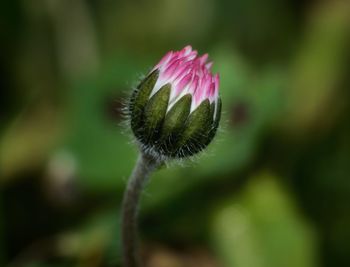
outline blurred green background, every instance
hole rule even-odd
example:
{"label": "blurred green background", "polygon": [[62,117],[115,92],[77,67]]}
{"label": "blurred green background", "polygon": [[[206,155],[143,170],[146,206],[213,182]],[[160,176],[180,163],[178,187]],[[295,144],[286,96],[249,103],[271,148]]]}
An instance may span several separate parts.
{"label": "blurred green background", "polygon": [[5,0],[0,3],[1,54],[0,75],[0,266],[9,267],[76,267],[120,266],[119,225],[120,204],[124,187],[138,154],[120,110],[131,89],[168,50],[179,50],[189,43],[201,53],[209,52],[215,71],[220,73],[223,114],[221,129],[216,139],[198,159],[162,169],[154,175],[143,197],[140,218],[140,234],[142,238],[142,253],[146,267],[350,267],[350,0],[318,0],[190,0],[73,0]]}

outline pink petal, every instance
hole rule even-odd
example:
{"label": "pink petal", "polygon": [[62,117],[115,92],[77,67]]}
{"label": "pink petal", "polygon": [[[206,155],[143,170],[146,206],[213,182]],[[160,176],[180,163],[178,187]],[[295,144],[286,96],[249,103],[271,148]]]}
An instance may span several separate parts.
{"label": "pink petal", "polygon": [[189,93],[193,95],[194,95],[194,94],[196,91],[198,87],[199,82],[199,78],[196,74],[194,77],[192,73],[192,81],[189,87]]}
{"label": "pink petal", "polygon": [[192,47],[189,45],[184,48],[183,49],[181,52],[183,51],[184,56],[185,55],[189,55],[192,51]]}
{"label": "pink petal", "polygon": [[215,100],[215,84],[213,81],[210,85],[210,89],[208,93],[207,97],[211,103]]}
{"label": "pink petal", "polygon": [[164,78],[170,78],[172,76],[179,64],[180,63],[179,60],[176,60],[169,65],[167,67],[164,71],[163,76],[164,74]]}
{"label": "pink petal", "polygon": [[174,75],[175,79],[180,79],[186,75],[186,74],[190,72],[191,68],[191,62],[189,62],[191,61],[187,62],[180,64],[180,65],[176,70],[173,75]]}
{"label": "pink petal", "polygon": [[200,65],[204,65],[204,64],[207,60],[208,58],[208,54],[205,54],[199,58]]}
{"label": "pink petal", "polygon": [[173,55],[173,51],[169,51],[160,61],[155,67],[154,69],[156,69],[166,64],[172,56]]}
{"label": "pink petal", "polygon": [[187,86],[189,84],[192,78],[192,74],[188,74],[184,77],[176,84],[175,89],[175,93],[176,97],[180,92],[182,92],[186,85]]}
{"label": "pink petal", "polygon": [[187,60],[194,60],[197,56],[198,52],[195,50],[193,50],[193,51],[189,53],[186,57]]}
{"label": "pink petal", "polygon": [[205,66],[208,71],[210,71],[211,68],[213,64],[213,62],[210,62],[205,65]]}
{"label": "pink petal", "polygon": [[208,89],[210,85],[210,83],[209,76],[204,76],[200,81],[200,86],[198,86],[196,91],[195,94],[195,100],[198,105],[204,98],[207,93]]}
{"label": "pink petal", "polygon": [[178,51],[177,53],[176,51],[172,56],[167,62],[164,67],[164,69],[168,67],[170,65],[176,61],[180,58],[179,55]]}

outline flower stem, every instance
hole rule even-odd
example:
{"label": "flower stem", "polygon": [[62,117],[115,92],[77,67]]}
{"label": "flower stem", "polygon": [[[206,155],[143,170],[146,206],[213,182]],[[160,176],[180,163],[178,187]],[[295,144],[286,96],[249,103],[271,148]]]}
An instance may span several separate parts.
{"label": "flower stem", "polygon": [[140,267],[140,261],[138,253],[137,241],[137,216],[140,197],[144,187],[152,171],[154,171],[161,163],[152,157],[141,152],[133,171],[129,179],[127,187],[124,196],[122,208],[121,236],[122,236],[122,267]]}

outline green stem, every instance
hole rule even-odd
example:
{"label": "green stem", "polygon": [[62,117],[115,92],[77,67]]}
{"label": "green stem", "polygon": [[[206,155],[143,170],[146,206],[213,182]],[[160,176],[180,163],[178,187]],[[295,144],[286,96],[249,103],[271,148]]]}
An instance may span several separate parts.
{"label": "green stem", "polygon": [[127,187],[124,196],[122,208],[122,223],[121,227],[122,247],[122,267],[141,267],[140,262],[137,243],[137,220],[138,208],[141,194],[150,175],[160,164],[160,162],[149,156],[142,153],[141,152],[139,158],[129,179]]}

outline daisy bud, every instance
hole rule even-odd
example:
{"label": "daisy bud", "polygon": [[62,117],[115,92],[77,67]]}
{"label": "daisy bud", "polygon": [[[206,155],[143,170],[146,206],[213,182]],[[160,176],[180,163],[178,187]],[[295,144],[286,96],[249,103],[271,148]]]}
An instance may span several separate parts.
{"label": "daisy bud", "polygon": [[198,56],[196,51],[187,45],[182,51],[168,52],[141,83],[133,93],[128,106],[131,118],[131,128],[143,151],[156,157],[164,159],[173,158],[179,158],[191,156],[203,150],[211,141],[214,137],[219,124],[221,112],[221,101],[218,93],[219,89],[219,75],[211,73],[212,62],[207,63],[208,55]]}

